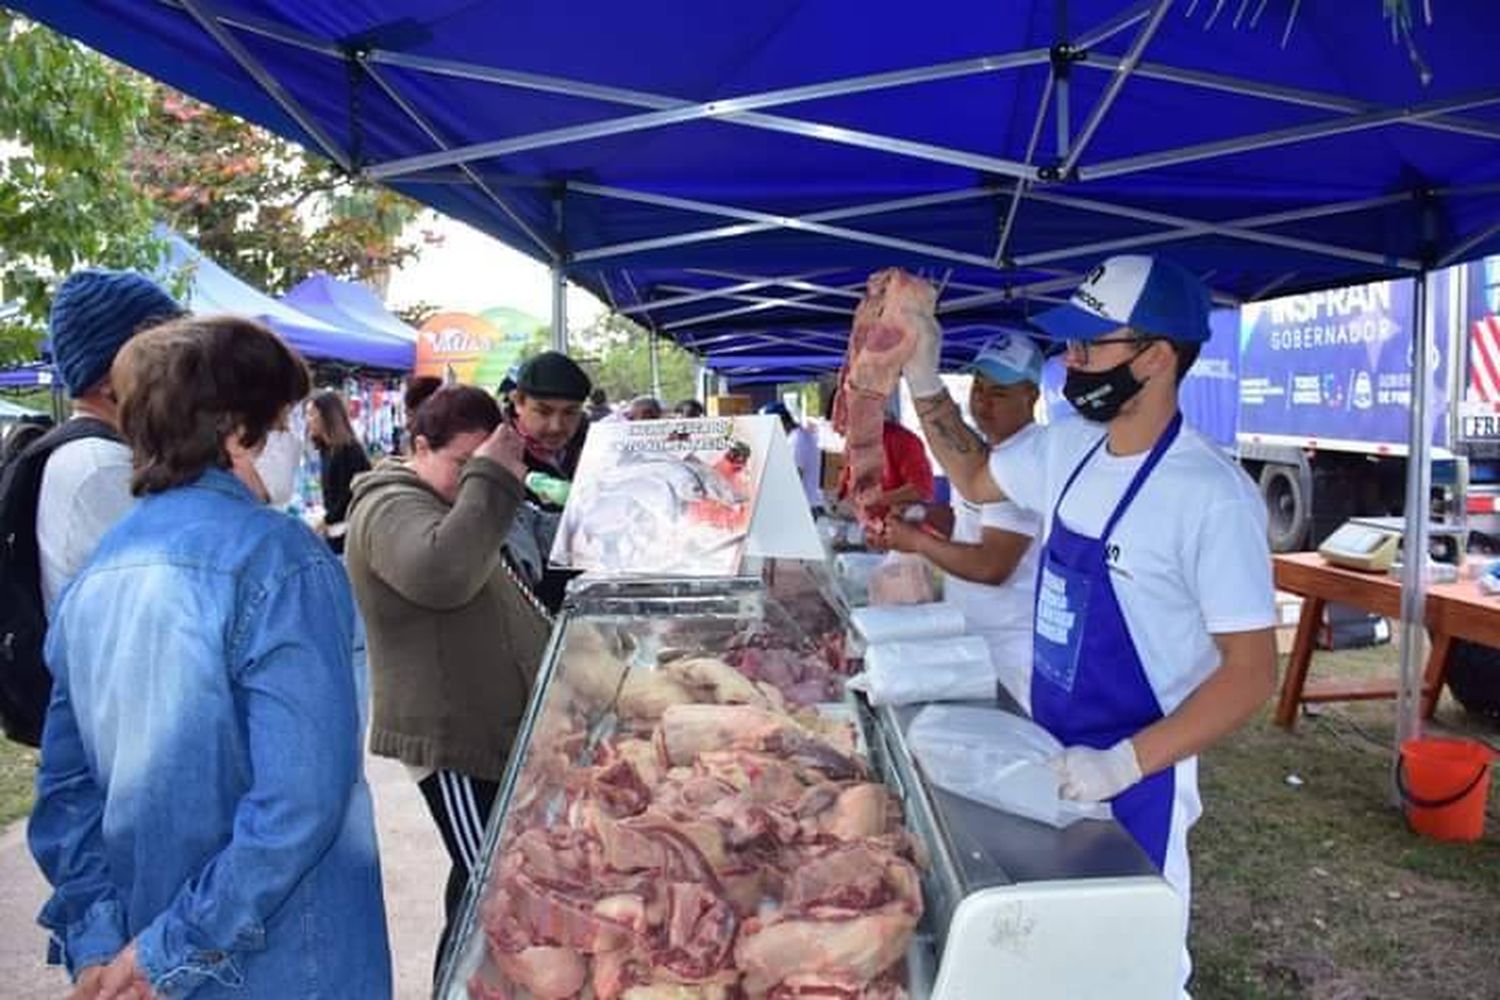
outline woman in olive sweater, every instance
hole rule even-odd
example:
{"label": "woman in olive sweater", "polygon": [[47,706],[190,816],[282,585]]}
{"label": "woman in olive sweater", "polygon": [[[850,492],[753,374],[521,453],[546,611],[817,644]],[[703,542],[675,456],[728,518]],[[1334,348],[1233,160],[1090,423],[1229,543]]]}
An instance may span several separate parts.
{"label": "woman in olive sweater", "polygon": [[446,892],[448,920],[439,948],[439,958],[450,934],[468,879],[479,863],[483,834],[547,639],[548,623],[502,564],[501,546],[524,495],[524,444],[487,393],[472,387],[448,385],[420,404],[409,424],[413,452],[404,461],[387,461],[355,480],[350,510],[346,562],[367,629],[373,696],[370,752],[401,760],[417,779],[452,861]]}

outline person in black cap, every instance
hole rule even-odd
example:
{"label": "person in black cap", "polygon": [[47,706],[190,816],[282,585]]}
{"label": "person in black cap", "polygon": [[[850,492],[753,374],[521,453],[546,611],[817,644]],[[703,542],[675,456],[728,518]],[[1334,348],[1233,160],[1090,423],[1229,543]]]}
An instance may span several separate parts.
{"label": "person in black cap", "polygon": [[592,389],[591,379],[577,363],[562,353],[550,351],[530,357],[518,368],[511,396],[514,406],[514,423],[526,442],[528,469],[570,481],[576,468],[585,426],[583,405]]}
{"label": "person in black cap", "polygon": [[559,352],[547,351],[525,360],[516,372],[507,418],[524,439],[527,471],[527,503],[523,506],[505,544],[510,561],[536,597],[551,613],[560,609],[566,585],[574,574],[546,568],[546,562],[568,487],[576,470],[588,426],[583,406],[593,388],[590,377],[574,360]]}

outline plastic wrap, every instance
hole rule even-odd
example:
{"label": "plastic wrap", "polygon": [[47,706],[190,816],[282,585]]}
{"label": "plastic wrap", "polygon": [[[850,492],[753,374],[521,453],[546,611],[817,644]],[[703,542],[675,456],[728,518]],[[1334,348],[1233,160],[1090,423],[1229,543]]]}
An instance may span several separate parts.
{"label": "plastic wrap", "polygon": [[961,700],[994,697],[996,680],[987,642],[977,635],[911,642],[889,642],[870,645],[865,653],[863,673],[850,680],[849,685],[864,692],[874,705]]}
{"label": "plastic wrap", "polygon": [[920,605],[858,608],[851,612],[850,620],[860,638],[869,644],[907,640],[955,637],[964,634],[966,623],[962,610],[955,605],[939,603]]}
{"label": "plastic wrap", "polygon": [[1064,747],[1041,726],[1003,710],[968,706],[932,705],[924,708],[908,729],[908,743],[929,781],[941,788],[1007,812],[1061,828],[1083,819],[1108,819],[1110,807],[1101,803],[1080,803],[1060,798],[1058,778],[1051,764]]}

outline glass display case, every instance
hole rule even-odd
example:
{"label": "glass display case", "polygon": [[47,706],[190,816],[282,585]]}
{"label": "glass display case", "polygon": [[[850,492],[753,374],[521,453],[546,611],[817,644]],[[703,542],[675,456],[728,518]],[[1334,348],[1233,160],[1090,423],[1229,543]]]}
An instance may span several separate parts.
{"label": "glass display case", "polygon": [[842,693],[841,619],[820,603],[827,583],[789,568],[748,579],[601,582],[581,588],[559,620],[487,832],[484,856],[440,977],[439,997],[706,1000],[775,996],[904,996],[906,954],[922,912],[918,844],[906,830],[898,804],[870,767],[866,734]]}

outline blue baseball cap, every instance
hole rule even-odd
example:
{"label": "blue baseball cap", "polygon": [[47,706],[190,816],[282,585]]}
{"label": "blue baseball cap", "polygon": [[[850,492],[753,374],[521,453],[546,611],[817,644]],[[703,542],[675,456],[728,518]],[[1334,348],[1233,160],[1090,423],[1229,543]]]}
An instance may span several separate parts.
{"label": "blue baseball cap", "polygon": [[1212,303],[1206,285],[1193,273],[1167,258],[1141,255],[1120,255],[1108,258],[1092,270],[1067,303],[1034,317],[1030,322],[1050,339],[1088,341],[1127,326],[1141,335],[1159,337],[1182,343],[1205,343],[1210,337],[1209,316]]}
{"label": "blue baseball cap", "polygon": [[1003,332],[984,344],[973,359],[964,369],[965,373],[978,374],[1000,385],[1010,385],[1025,382],[1040,384],[1044,358],[1042,352],[1031,338],[1021,333]]}

